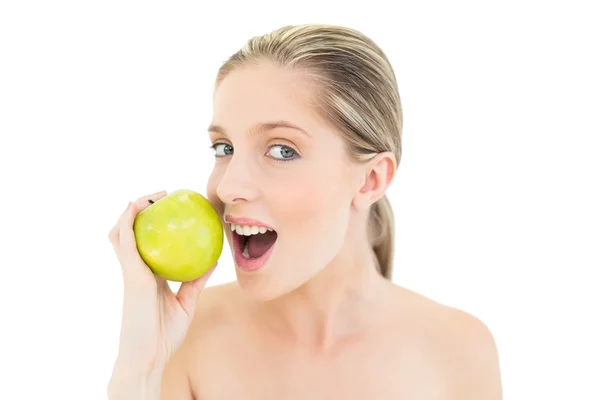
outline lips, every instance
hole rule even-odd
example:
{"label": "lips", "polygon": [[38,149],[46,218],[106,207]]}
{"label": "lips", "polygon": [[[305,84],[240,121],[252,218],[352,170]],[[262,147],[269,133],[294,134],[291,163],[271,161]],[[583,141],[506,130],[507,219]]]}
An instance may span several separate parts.
{"label": "lips", "polygon": [[253,271],[257,271],[265,265],[276,246],[277,238],[277,233],[274,231],[267,231],[267,233],[247,236],[238,234],[237,232],[232,232],[232,238],[234,250],[234,258],[236,266],[240,269],[248,272]]}
{"label": "lips", "polygon": [[277,232],[270,226],[254,219],[248,218],[235,218],[228,215],[225,218],[225,222],[229,223],[232,234],[232,239],[234,251],[234,257],[236,265],[239,269],[246,271],[255,271],[263,267],[268,260],[275,246],[278,236]]}

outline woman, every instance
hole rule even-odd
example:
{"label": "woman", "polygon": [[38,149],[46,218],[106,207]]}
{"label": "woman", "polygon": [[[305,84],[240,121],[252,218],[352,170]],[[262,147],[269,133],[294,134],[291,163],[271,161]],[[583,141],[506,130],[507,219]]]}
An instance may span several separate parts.
{"label": "woman", "polygon": [[213,120],[209,130],[216,160],[207,187],[208,197],[223,218],[236,266],[237,282],[203,289],[210,273],[193,282],[184,283],[175,295],[165,282],[152,275],[137,253],[131,226],[137,213],[166,193],[145,196],[130,204],[109,235],[123,270],[125,294],[119,352],[108,388],[109,399],[487,399],[501,399],[500,373],[494,340],[485,325],[473,316],[435,302],[391,282],[393,247],[393,215],[385,194],[395,174],[401,155],[402,110],[396,80],[386,56],[371,40],[355,30],[338,26],[306,25],[285,27],[250,41],[221,67],[215,84]]}

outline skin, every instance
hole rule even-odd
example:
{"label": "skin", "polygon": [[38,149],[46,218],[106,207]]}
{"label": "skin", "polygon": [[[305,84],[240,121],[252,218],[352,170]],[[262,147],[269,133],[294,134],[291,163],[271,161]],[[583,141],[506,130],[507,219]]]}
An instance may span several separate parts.
{"label": "skin", "polygon": [[[381,153],[365,165],[351,162],[338,131],[313,111],[312,89],[301,73],[284,70],[264,63],[235,69],[215,90],[213,120],[209,134],[217,152],[207,189],[209,200],[222,215],[253,218],[273,226],[279,235],[269,262],[259,271],[246,272],[236,268],[237,282],[205,288],[200,295],[187,336],[164,370],[161,395],[163,399],[310,399],[321,398],[368,399],[502,399],[498,358],[493,336],[481,321],[467,313],[440,304],[380,277],[367,238],[368,207],[384,194],[394,177],[396,164],[392,153]],[[305,131],[289,128],[259,129],[261,123],[287,121]],[[226,225],[227,239],[231,246],[232,234]]]}

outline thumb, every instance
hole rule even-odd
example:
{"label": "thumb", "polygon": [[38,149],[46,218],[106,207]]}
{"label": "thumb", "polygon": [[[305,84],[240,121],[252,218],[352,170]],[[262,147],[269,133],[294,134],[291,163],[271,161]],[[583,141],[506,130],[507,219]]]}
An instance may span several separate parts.
{"label": "thumb", "polygon": [[190,319],[193,317],[195,310],[198,297],[200,293],[204,288],[208,280],[218,264],[216,264],[202,276],[195,280],[182,283],[177,293],[176,297],[181,306]]}

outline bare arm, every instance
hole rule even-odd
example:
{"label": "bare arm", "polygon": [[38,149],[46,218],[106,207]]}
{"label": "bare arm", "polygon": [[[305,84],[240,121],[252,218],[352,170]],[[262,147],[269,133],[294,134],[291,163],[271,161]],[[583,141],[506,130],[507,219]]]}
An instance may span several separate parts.
{"label": "bare arm", "polygon": [[160,378],[160,372],[155,372],[148,374],[134,370],[131,366],[117,360],[113,369],[113,373],[107,388],[108,400],[123,400],[128,399],[151,400],[160,400],[161,385]]}
{"label": "bare arm", "polygon": [[155,194],[141,197],[127,206],[109,233],[109,238],[122,269],[124,286],[122,319],[118,354],[107,389],[108,400],[159,400],[163,398],[193,399],[188,383],[181,377],[181,361],[175,355],[185,339],[188,329],[195,314],[197,299],[216,265],[198,279],[182,283],[176,294],[172,291],[166,280],[155,275],[142,259],[137,249],[133,225],[138,214],[165,196],[167,192],[160,192]]}
{"label": "bare arm", "polygon": [[187,370],[183,351],[177,351],[164,368],[158,369],[149,375],[135,372],[130,368],[117,361],[113,373],[108,389],[108,400],[132,399],[139,400],[195,400],[191,387]]}

